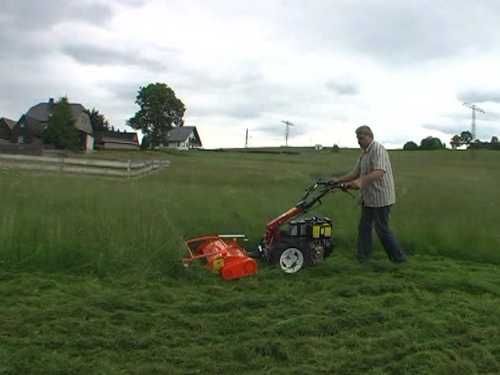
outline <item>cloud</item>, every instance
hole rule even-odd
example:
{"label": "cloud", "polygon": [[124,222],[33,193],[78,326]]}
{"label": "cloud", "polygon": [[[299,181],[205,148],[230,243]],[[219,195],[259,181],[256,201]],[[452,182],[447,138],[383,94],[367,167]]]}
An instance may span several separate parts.
{"label": "cloud", "polygon": [[189,111],[190,115],[198,117],[203,116],[219,116],[223,114],[234,119],[257,119],[269,112],[274,112],[282,110],[288,106],[278,98],[259,96],[245,96],[241,93],[246,90],[233,89],[229,89],[218,93],[217,95],[195,95],[191,103]]}
{"label": "cloud", "polygon": [[421,127],[425,129],[438,131],[441,132],[449,134],[453,133],[454,134],[460,133],[461,131],[468,130],[464,125],[456,124],[422,124]]}
{"label": "cloud", "polygon": [[108,4],[88,0],[74,1],[56,0],[34,1],[22,0],[3,0],[2,5],[2,12],[0,16],[0,57],[9,61],[14,61],[18,59],[28,59],[32,61],[53,55],[60,37],[53,34],[57,25],[67,24],[68,28],[66,33],[76,40],[80,35],[82,25],[97,27],[105,27],[113,17],[113,10]]}
{"label": "cloud", "polygon": [[2,4],[2,13],[7,22],[8,26],[11,30],[37,31],[41,30],[45,31],[53,26],[63,22],[71,22],[78,21],[92,24],[100,26],[111,20],[112,16],[112,11],[111,7],[102,3],[82,0],[78,1],[54,0],[35,1],[21,0],[4,0]]}
{"label": "cloud", "polygon": [[[441,0],[402,1],[398,0],[355,0],[313,1],[305,3],[301,0],[290,0],[278,3],[274,1],[275,7],[268,9],[264,18],[275,25],[276,33],[287,36],[305,52],[328,50],[337,53],[371,57],[383,64],[408,65],[467,54],[496,47],[500,41],[497,15],[500,11],[500,3],[494,0],[482,1],[473,5],[464,0],[456,0],[452,2]],[[224,3],[227,13],[242,13],[250,11],[239,6]]]}
{"label": "cloud", "polygon": [[72,45],[67,45],[62,48],[62,52],[82,64],[101,65],[99,66],[110,65],[134,66],[154,71],[162,71],[166,69],[166,65],[164,62],[142,56],[141,52],[133,49],[125,50],[121,50],[111,47],[103,47],[94,45],[82,44],[74,44]]}
{"label": "cloud", "polygon": [[[277,138],[281,138],[284,140],[285,136],[286,128],[284,123],[280,120],[275,123],[267,122],[266,124],[255,127],[252,130],[256,132],[266,134]],[[307,133],[310,127],[306,124],[291,122],[295,125],[289,127],[289,140],[295,137],[303,135]]]}
{"label": "cloud", "polygon": [[118,101],[122,103],[126,102],[130,103],[134,103],[139,90],[143,86],[147,84],[144,82],[140,82],[134,80],[130,81],[125,81],[127,82],[120,81],[102,82],[98,85],[105,90],[110,94]]}
{"label": "cloud", "polygon": [[[466,123],[470,124],[472,116],[472,110],[465,105],[463,112],[459,113],[448,114],[446,117],[450,119],[455,122]],[[491,122],[499,122],[500,118],[500,113],[490,109],[486,109],[485,113],[476,113],[476,122],[484,122],[482,121]]]}
{"label": "cloud", "polygon": [[242,72],[233,73],[229,71],[225,73],[205,73],[198,71],[187,72],[185,81],[180,85],[181,89],[196,87],[196,92],[193,96],[189,111],[192,116],[220,116],[222,113],[234,119],[256,119],[268,113],[279,111],[283,111],[290,106],[291,99],[293,95],[287,87],[281,84],[273,83],[260,72],[257,67],[242,67]]}
{"label": "cloud", "polygon": [[359,88],[357,84],[350,82],[339,82],[331,80],[326,83],[327,90],[328,89],[340,95],[357,95],[359,92]]}
{"label": "cloud", "polygon": [[[433,131],[438,131],[450,135],[459,134],[463,131],[471,131],[471,126],[470,121],[469,123],[457,124],[423,124],[421,128],[427,129]],[[476,132],[479,139],[485,139],[492,136],[496,134],[500,134],[500,127],[493,124],[485,124],[480,122],[476,122]]]}
{"label": "cloud", "polygon": [[43,40],[37,40],[31,36],[23,32],[17,33],[16,37],[9,33],[4,32],[5,28],[0,26],[0,58],[4,61],[10,62],[17,61],[21,58],[28,58],[36,59],[47,54],[47,49]]}
{"label": "cloud", "polygon": [[147,5],[148,0],[120,0],[119,4],[122,5],[124,5],[132,7],[140,7],[145,5],[146,3]]}
{"label": "cloud", "polygon": [[461,102],[475,103],[482,103],[489,102],[500,103],[500,90],[470,90],[460,93],[457,97]]}

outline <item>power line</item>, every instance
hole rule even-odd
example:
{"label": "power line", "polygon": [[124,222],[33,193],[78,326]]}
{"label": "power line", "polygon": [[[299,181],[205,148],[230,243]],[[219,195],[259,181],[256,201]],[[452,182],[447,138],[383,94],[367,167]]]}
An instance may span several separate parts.
{"label": "power line", "polygon": [[292,126],[292,127],[296,125],[292,123],[292,122],[284,120],[282,120],[281,123],[283,123],[285,126],[285,146],[289,146],[288,145],[289,127]]}
{"label": "power line", "polygon": [[471,129],[472,139],[475,140],[476,138],[476,111],[484,114],[486,113],[485,111],[474,104],[464,103],[463,104],[463,105],[471,109],[472,109],[472,122]]}

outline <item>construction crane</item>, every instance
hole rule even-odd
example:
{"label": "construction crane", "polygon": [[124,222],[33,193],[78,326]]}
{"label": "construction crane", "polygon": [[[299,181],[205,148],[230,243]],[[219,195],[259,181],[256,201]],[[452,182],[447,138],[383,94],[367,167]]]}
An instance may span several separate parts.
{"label": "construction crane", "polygon": [[471,128],[472,140],[475,140],[476,138],[476,111],[484,114],[486,113],[485,111],[474,104],[464,103],[463,104],[463,105],[471,109],[472,109],[472,124]]}
{"label": "construction crane", "polygon": [[283,123],[285,126],[285,145],[287,148],[288,144],[289,128],[291,125],[292,127],[296,125],[292,123],[292,122],[284,120],[282,120],[281,123]]}

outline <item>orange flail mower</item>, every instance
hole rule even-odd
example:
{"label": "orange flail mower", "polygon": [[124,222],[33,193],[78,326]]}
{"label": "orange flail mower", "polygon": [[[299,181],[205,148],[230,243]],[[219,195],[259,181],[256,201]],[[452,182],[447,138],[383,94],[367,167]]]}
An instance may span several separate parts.
{"label": "orange flail mower", "polygon": [[248,256],[246,250],[238,244],[238,239],[246,239],[246,235],[208,235],[190,239],[185,242],[189,256],[182,259],[185,266],[189,266],[194,260],[205,260],[206,264],[206,268],[215,273],[219,273],[224,280],[231,280],[253,275],[257,272],[257,264],[255,260]]}

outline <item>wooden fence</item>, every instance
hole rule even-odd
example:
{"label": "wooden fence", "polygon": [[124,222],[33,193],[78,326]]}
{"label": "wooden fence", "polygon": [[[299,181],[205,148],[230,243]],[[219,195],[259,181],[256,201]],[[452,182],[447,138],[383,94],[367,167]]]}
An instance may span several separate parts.
{"label": "wooden fence", "polygon": [[22,155],[0,154],[0,168],[10,168],[30,170],[82,174],[124,177],[136,177],[145,175],[169,166],[170,162],[169,160],[119,161],[99,160],[56,157],[32,156]]}

